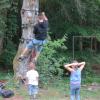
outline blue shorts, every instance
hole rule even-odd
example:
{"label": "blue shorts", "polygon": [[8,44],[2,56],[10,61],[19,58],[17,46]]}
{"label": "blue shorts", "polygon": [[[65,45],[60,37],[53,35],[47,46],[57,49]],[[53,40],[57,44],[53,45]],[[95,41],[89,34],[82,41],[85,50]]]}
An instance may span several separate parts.
{"label": "blue shorts", "polygon": [[31,40],[27,46],[28,49],[30,49],[34,48],[37,52],[41,52],[42,48],[43,50],[43,45],[47,43],[47,40],[41,40],[33,39],[32,42]]}
{"label": "blue shorts", "polygon": [[28,87],[28,91],[29,95],[31,95],[38,94],[38,90],[39,90],[37,85],[33,85],[29,84]]}
{"label": "blue shorts", "polygon": [[72,95],[76,95],[80,93],[80,91],[81,85],[79,84],[70,84],[70,94]]}
{"label": "blue shorts", "polygon": [[2,89],[0,87],[0,97],[2,93]]}

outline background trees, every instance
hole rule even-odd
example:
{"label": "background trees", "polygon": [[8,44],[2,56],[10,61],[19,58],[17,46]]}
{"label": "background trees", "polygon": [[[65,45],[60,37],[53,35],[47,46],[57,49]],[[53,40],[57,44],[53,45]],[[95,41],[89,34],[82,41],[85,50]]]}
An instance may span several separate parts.
{"label": "background trees", "polygon": [[12,67],[12,62],[14,55],[15,57],[17,46],[19,44],[19,40],[20,34],[19,36],[20,30],[19,31],[20,27],[19,25],[20,21],[18,13],[20,12],[18,12],[20,5],[19,6],[19,2],[18,0],[12,1],[14,0],[1,0],[0,3],[0,23],[1,21],[0,26],[0,35],[3,39],[3,49],[0,57],[1,61],[0,59],[1,67],[2,65],[7,67],[8,65],[8,68],[12,68],[11,65]]}
{"label": "background trees", "polygon": [[[41,75],[45,76],[47,69],[52,73],[48,75],[53,75],[57,76],[58,75],[62,76],[63,75],[62,70],[63,72],[63,63],[65,62],[69,62],[72,58],[72,40],[73,36],[97,36],[93,40],[93,47],[94,49],[95,40],[97,44],[95,45],[97,50],[95,51],[91,51],[91,39],[89,39],[83,38],[85,39],[77,38],[75,41],[75,51],[75,57],[79,59],[85,60],[88,62],[87,66],[88,66],[85,73],[89,73],[91,74],[90,70],[91,66],[92,66],[90,62],[93,61],[92,64],[98,63],[99,64],[100,63],[99,59],[100,57],[99,53],[100,45],[99,47],[100,35],[100,13],[99,15],[100,9],[100,0],[48,0],[40,0],[40,9],[41,11],[45,11],[47,16],[48,16],[50,29],[49,30],[49,34],[51,38],[50,43],[50,44],[46,46],[45,50],[42,53],[39,59],[38,64],[38,69],[42,74],[41,69],[46,71]],[[1,35],[0,42],[1,47],[0,49],[2,49],[2,43],[3,45],[3,49],[0,55],[0,64],[1,66],[5,66],[9,68],[12,68],[12,61],[14,56],[15,56],[21,35],[21,22],[20,11],[22,3],[21,0],[1,0],[0,3],[0,37]],[[83,43],[83,50],[81,53],[81,47]],[[62,39],[64,36],[68,37],[64,40]],[[88,45],[88,49],[85,49],[87,45]],[[66,48],[68,49],[66,51],[65,47]],[[81,42],[79,45],[77,44]],[[49,65],[51,66],[53,67],[49,67]],[[43,67],[39,66],[44,66],[44,69]],[[83,42],[80,41],[83,40]],[[47,59],[44,58],[47,57]]]}

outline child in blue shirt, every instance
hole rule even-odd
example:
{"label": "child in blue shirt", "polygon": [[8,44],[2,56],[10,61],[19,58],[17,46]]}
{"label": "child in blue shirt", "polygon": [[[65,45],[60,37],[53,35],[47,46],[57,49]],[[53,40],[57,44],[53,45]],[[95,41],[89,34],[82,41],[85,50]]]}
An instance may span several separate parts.
{"label": "child in blue shirt", "polygon": [[76,100],[80,100],[80,94],[81,80],[81,72],[83,69],[85,65],[85,62],[80,62],[79,64],[79,62],[75,60],[75,62],[74,60],[71,64],[67,64],[63,66],[67,69],[67,70],[71,72],[70,79],[70,100],[75,100],[76,97]]}

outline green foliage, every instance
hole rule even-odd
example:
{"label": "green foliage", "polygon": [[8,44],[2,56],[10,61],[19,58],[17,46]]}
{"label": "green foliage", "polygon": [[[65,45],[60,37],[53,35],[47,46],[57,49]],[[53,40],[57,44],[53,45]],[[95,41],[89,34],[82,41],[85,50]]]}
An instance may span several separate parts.
{"label": "green foliage", "polygon": [[2,10],[6,9],[10,7],[10,3],[9,0],[0,0],[0,10]]}
{"label": "green foliage", "polygon": [[[7,17],[8,17],[7,20],[7,28],[6,37],[9,42],[9,38],[14,44],[15,42],[16,47],[18,45],[20,36],[21,32],[20,34],[20,26],[18,25],[22,22],[17,18],[19,18],[18,15],[18,11],[17,7],[15,11],[15,8],[11,8]],[[17,9],[17,13],[16,11]]]}
{"label": "green foliage", "polygon": [[[98,30],[100,26],[100,13],[99,15],[100,9],[100,2],[99,0],[93,1],[95,0],[54,0],[56,1],[52,0],[48,1],[49,0],[42,0],[42,1],[41,5],[42,4],[44,9],[42,9],[46,11],[49,18],[51,31],[54,33],[52,36],[54,39],[61,38],[64,34],[69,33],[69,28],[71,32],[72,30],[72,36],[73,34],[73,33],[78,32],[76,33],[80,33],[80,35],[98,35],[98,32],[95,31]],[[45,8],[44,6],[45,4]]]}
{"label": "green foliage", "polygon": [[9,0],[0,0],[0,37],[3,37],[5,33],[7,30],[5,29],[6,27],[7,13],[7,9],[10,7]]}
{"label": "green foliage", "polygon": [[0,3],[0,23],[1,21],[0,26],[0,30],[1,28],[0,32],[0,36],[3,37],[4,41],[3,42],[3,51],[0,56],[0,63],[5,66],[9,68],[9,65],[11,69],[12,67],[12,63],[14,56],[16,53],[16,49],[19,42],[20,34],[19,36],[20,31],[18,30],[20,30],[20,26],[18,25],[22,22],[19,20],[18,12],[19,8],[18,10],[18,1],[16,0],[17,1],[9,0],[1,0]]}
{"label": "green foliage", "polygon": [[65,50],[63,49],[66,48],[64,44],[65,39],[60,39],[53,41],[49,41],[46,46],[45,46],[43,51],[40,56],[39,59],[37,67],[37,71],[38,70],[40,74],[40,79],[42,83],[43,81],[43,84],[48,84],[46,83],[50,82],[56,78],[61,78],[61,77],[63,74],[63,62],[64,62],[66,58],[62,55],[63,51],[61,51],[61,49]]}
{"label": "green foliage", "polygon": [[[12,65],[12,61],[16,51],[15,49],[15,45],[14,45],[12,40],[11,42],[12,38],[12,35],[10,34],[11,32],[9,29],[10,28],[8,27],[13,27],[13,31],[14,30],[14,24],[13,25],[13,26],[10,25],[9,23],[13,23],[15,22],[12,20],[9,22],[8,22],[9,18],[8,17],[8,13],[10,13],[9,9],[12,10],[10,9],[11,5],[10,0],[0,0],[0,37],[4,38],[3,39],[4,46],[2,47],[4,47],[2,52],[0,56],[0,63],[4,66],[2,67],[6,66],[7,67]],[[15,27],[16,30],[18,28],[16,27]],[[9,32],[9,36],[7,35]],[[12,30],[13,34],[14,32],[14,31],[13,32]]]}
{"label": "green foliage", "polygon": [[16,53],[15,45],[11,42],[13,41],[8,40],[10,41],[7,41],[6,47],[3,51],[0,57],[0,63],[2,64],[7,68],[9,68],[9,65],[11,69],[12,67],[12,62],[14,57]]}
{"label": "green foliage", "polygon": [[[51,39],[47,45],[45,47],[39,59],[38,64],[38,71],[41,73],[40,78],[44,84],[47,80],[51,81],[51,79],[54,80],[54,79],[59,77],[60,79],[63,74],[63,64],[69,62],[72,58],[72,37],[77,35],[88,36],[93,36],[95,35],[99,43],[100,40],[100,0],[40,0],[40,10],[45,11],[50,23],[50,28],[51,34],[50,32]],[[12,61],[14,56],[16,52],[16,49],[19,43],[19,39],[21,35],[21,25],[20,10],[22,2],[21,0],[0,0],[0,37],[4,37],[4,46],[2,54],[0,56],[0,63],[1,63],[6,66],[12,66]],[[94,75],[93,71],[91,67],[92,64],[97,63],[99,64],[100,62],[99,60],[100,58],[99,54],[95,55],[91,55],[94,53],[88,49],[87,51],[83,52],[76,52],[75,50],[75,57],[84,60],[88,62],[87,66],[84,72],[84,77],[91,81],[91,75]],[[68,37],[66,40],[61,38],[66,35]],[[89,42],[85,42],[86,46]],[[67,51],[66,47],[68,47]]]}

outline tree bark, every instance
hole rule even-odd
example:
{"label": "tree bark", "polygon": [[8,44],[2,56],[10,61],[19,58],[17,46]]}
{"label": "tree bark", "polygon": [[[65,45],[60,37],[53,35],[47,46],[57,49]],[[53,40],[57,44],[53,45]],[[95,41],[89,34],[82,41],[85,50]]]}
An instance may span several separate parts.
{"label": "tree bark", "polygon": [[91,46],[90,47],[92,52],[93,50],[93,37],[89,38],[91,39]]}
{"label": "tree bark", "polygon": [[36,22],[37,13],[39,8],[39,0],[23,0],[23,3],[21,11],[22,27],[22,34],[20,43],[18,49],[17,53],[13,61],[13,66],[15,79],[16,77],[17,79],[21,77],[24,77],[27,71],[27,67],[30,60],[31,52],[26,59],[24,61],[20,62],[18,61],[18,57],[19,57],[23,50],[26,46],[30,40],[34,38],[33,29],[33,27]]}
{"label": "tree bark", "polygon": [[95,37],[94,40],[95,41],[94,46],[95,52],[97,52],[97,41]]}
{"label": "tree bark", "polygon": [[83,49],[83,45],[82,41],[83,39],[84,38],[80,37],[80,42],[79,43],[80,47],[80,51],[84,50]]}

